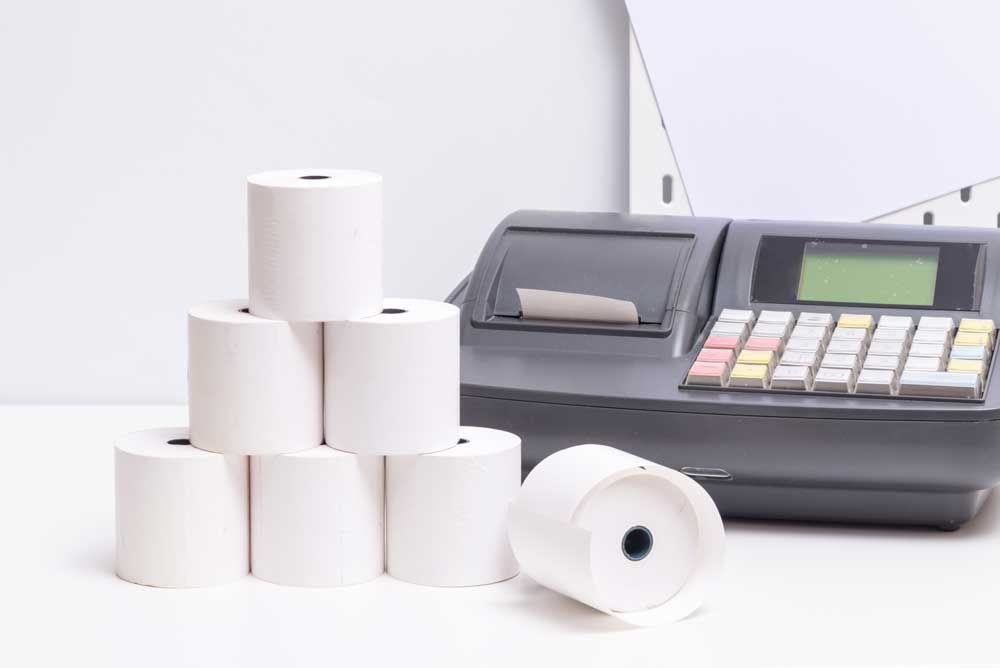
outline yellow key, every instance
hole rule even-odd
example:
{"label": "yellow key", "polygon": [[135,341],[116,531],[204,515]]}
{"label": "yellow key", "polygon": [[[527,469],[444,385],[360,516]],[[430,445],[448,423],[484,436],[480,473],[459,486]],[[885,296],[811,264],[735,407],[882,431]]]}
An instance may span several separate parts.
{"label": "yellow key", "polygon": [[947,371],[952,372],[961,372],[982,374],[984,370],[984,362],[980,360],[953,359],[949,361]]}
{"label": "yellow key", "polygon": [[984,332],[992,334],[995,329],[994,321],[991,319],[984,319],[962,318],[959,325],[959,332]]}
{"label": "yellow key", "polygon": [[767,365],[759,364],[741,364],[737,363],[734,367],[730,377],[729,386],[749,388],[766,389],[768,384],[769,368]]}
{"label": "yellow key", "polygon": [[960,331],[955,335],[954,345],[967,345],[990,346],[990,334],[985,332]]}
{"label": "yellow key", "polygon": [[774,355],[773,351],[767,350],[743,350],[739,355],[737,359],[737,366],[744,365],[763,365],[767,368],[772,367],[774,360]]}
{"label": "yellow key", "polygon": [[734,367],[730,377],[754,379],[761,379],[766,377],[768,372],[768,367],[763,364],[751,364],[737,363]]}
{"label": "yellow key", "polygon": [[859,314],[842,314],[838,321],[838,327],[872,329],[875,323],[872,315],[868,314],[863,315]]}

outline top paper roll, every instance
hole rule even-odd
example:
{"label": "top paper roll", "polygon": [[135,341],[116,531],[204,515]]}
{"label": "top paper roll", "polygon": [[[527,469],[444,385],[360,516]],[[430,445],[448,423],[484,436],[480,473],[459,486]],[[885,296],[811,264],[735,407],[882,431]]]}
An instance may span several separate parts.
{"label": "top paper roll", "polygon": [[249,307],[252,314],[266,318],[290,321],[337,321],[368,316],[380,312],[382,304],[382,180],[379,174],[350,170],[313,169],[264,172],[248,177],[249,273]]}

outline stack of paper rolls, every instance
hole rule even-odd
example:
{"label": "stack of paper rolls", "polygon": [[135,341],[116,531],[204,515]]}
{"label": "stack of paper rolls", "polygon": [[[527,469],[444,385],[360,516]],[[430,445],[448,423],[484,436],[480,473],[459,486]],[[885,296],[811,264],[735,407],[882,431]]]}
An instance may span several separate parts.
{"label": "stack of paper rolls", "polygon": [[[248,570],[267,581],[296,586],[332,586],[364,582],[384,572],[387,540],[390,574],[416,582],[446,586],[484,584],[512,577],[518,570],[506,538],[505,515],[520,483],[520,439],[492,430],[459,430],[459,310],[452,305],[426,300],[383,299],[381,176],[367,172],[323,169],[269,172],[248,179],[249,299],[206,303],[189,310],[189,375],[190,433],[168,441],[190,439],[185,456],[145,450],[137,454],[119,449],[116,481],[119,522],[118,572],[123,578],[157,586],[198,586],[222,582]],[[211,489],[204,467],[211,468],[232,507],[249,507],[249,517],[202,511],[182,491],[189,482]],[[179,545],[179,526],[198,517],[197,532],[184,538],[203,545]],[[159,552],[179,548],[187,562],[164,565]],[[183,520],[160,522],[166,508],[174,508]],[[146,485],[148,476],[169,478],[167,486]],[[244,485],[232,485],[234,471],[244,471]],[[158,489],[156,504],[140,490]],[[208,537],[226,535],[224,548]]]}

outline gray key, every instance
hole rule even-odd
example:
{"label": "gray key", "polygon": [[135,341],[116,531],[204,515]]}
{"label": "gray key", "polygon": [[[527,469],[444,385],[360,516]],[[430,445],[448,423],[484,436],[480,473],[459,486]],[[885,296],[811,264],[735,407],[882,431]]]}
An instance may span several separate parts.
{"label": "gray key", "polygon": [[835,339],[830,341],[827,347],[827,353],[832,353],[858,355],[863,351],[863,342],[859,340],[841,339]]}
{"label": "gray key", "polygon": [[918,329],[914,334],[912,340],[914,344],[921,343],[933,343],[945,345],[950,345],[952,336],[951,331],[942,329]]}
{"label": "gray key", "polygon": [[913,357],[933,357],[943,359],[945,355],[946,350],[944,345],[939,343],[913,343],[909,349],[908,354]]}
{"label": "gray key", "polygon": [[940,358],[930,357],[919,357],[911,356],[907,358],[904,368],[904,370],[923,371],[943,371],[945,367],[943,362]]}
{"label": "gray key", "polygon": [[951,359],[979,360],[986,361],[989,359],[989,350],[983,346],[956,345],[951,348]]}
{"label": "gray key", "polygon": [[748,325],[752,325],[755,319],[755,313],[751,310],[727,309],[723,309],[718,318],[719,321],[744,323]]}
{"label": "gray key", "polygon": [[790,366],[780,365],[775,370],[772,376],[771,383],[772,389],[808,390],[811,384],[812,376],[812,371],[810,367],[806,366]]}
{"label": "gray key", "polygon": [[970,373],[904,370],[900,379],[899,394],[907,396],[935,396],[953,398],[978,398],[980,390],[980,378],[978,374]]}
{"label": "gray key", "polygon": [[821,368],[826,368],[849,369],[856,373],[860,366],[858,356],[849,354],[826,353],[823,358],[821,364]]}
{"label": "gray key", "polygon": [[793,314],[789,311],[776,311],[762,310],[758,318],[758,322],[772,324],[779,324],[788,327],[791,325],[794,320]]}
{"label": "gray key", "polygon": [[868,355],[889,355],[902,356],[904,352],[904,341],[873,340],[868,349]]}
{"label": "gray key", "polygon": [[872,342],[881,341],[908,342],[910,338],[910,334],[908,330],[894,329],[887,329],[880,327],[875,330],[875,331],[872,337]]}
{"label": "gray key", "polygon": [[919,323],[918,330],[922,329],[933,330],[946,330],[950,332],[954,329],[954,320],[950,317],[921,316]]}
{"label": "gray key", "polygon": [[914,325],[912,317],[908,316],[897,316],[883,315],[879,318],[878,325],[880,328],[893,329],[901,329],[909,331],[912,330]]}
{"label": "gray key", "polygon": [[759,320],[753,328],[751,335],[764,337],[783,338],[788,334],[788,328],[786,325],[770,323],[764,323]]}
{"label": "gray key", "polygon": [[896,371],[889,369],[864,368],[859,375],[857,380],[856,391],[859,393],[866,393],[890,395],[894,393],[896,389]]}
{"label": "gray key", "polygon": [[832,339],[838,339],[859,340],[867,343],[869,331],[864,328],[852,328],[838,327],[833,331]]}
{"label": "gray key", "polygon": [[711,330],[711,334],[715,335],[732,336],[738,336],[742,342],[746,338],[748,329],[747,324],[736,322],[716,322]]}
{"label": "gray key", "polygon": [[804,312],[799,314],[797,321],[797,325],[810,326],[818,326],[828,330],[832,329],[834,323],[832,314],[828,313],[816,313]]}
{"label": "gray key", "polygon": [[796,351],[817,353],[823,350],[822,340],[817,338],[812,338],[796,337],[792,336],[787,342],[785,347],[786,351]]}
{"label": "gray key", "polygon": [[780,365],[803,366],[807,366],[813,369],[816,367],[819,357],[817,352],[798,351],[786,350],[780,361]]}
{"label": "gray key", "polygon": [[813,385],[813,390],[818,391],[841,392],[849,393],[854,390],[855,378],[855,373],[852,369],[828,368],[820,368],[816,373]]}
{"label": "gray key", "polygon": [[901,357],[892,355],[875,355],[869,354],[865,359],[863,365],[863,369],[877,369],[899,371],[901,364]]}

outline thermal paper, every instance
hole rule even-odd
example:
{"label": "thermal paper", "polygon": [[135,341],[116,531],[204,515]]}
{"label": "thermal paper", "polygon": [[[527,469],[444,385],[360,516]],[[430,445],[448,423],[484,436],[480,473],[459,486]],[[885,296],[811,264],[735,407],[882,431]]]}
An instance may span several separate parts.
{"label": "thermal paper", "polygon": [[459,310],[451,304],[417,299],[386,299],[382,313],[371,317],[325,324],[325,432],[327,444],[341,450],[366,454],[394,455],[433,452],[455,446],[458,438],[459,414]]}
{"label": "thermal paper", "polygon": [[188,315],[189,337],[189,419],[191,441],[200,449],[229,454],[271,454],[297,451],[319,446],[323,441],[323,334],[321,323],[290,323],[249,315],[246,301],[231,300],[206,303],[191,308]]}
{"label": "thermal paper", "polygon": [[592,295],[545,290],[516,288],[521,307],[521,317],[531,319],[601,322],[624,324],[639,324],[638,312],[634,302]]}
{"label": "thermal paper", "polygon": [[698,484],[678,472],[604,445],[588,444],[564,449],[541,461],[527,477],[510,511],[508,526],[510,542],[522,572],[543,585],[634,625],[649,626],[685,617],[700,606],[721,572],[724,534],[721,518],[711,498]]}
{"label": "thermal paper", "polygon": [[418,584],[438,586],[466,586],[488,584],[513,577],[519,571],[506,535],[506,513],[520,486],[521,444],[519,436],[503,431],[474,427],[461,427],[458,446],[438,453],[390,457],[386,460],[387,548],[387,571],[395,578]]}
{"label": "thermal paper", "polygon": [[282,585],[325,587],[353,584],[371,580],[384,572],[384,457],[362,456],[337,451],[325,445],[294,454],[255,456],[251,458],[251,570],[256,577]]}
{"label": "thermal paper", "polygon": [[169,428],[135,432],[115,441],[116,572],[120,578],[136,583],[159,587],[197,587],[223,583],[246,575],[249,570],[249,533],[248,458],[240,455],[223,455],[200,450],[189,445],[187,428]]}
{"label": "thermal paper", "polygon": [[248,178],[249,271],[250,312],[263,317],[291,321],[326,321],[350,319],[379,313],[382,300],[382,180],[380,175],[363,171],[319,169],[276,171],[257,174]]}

